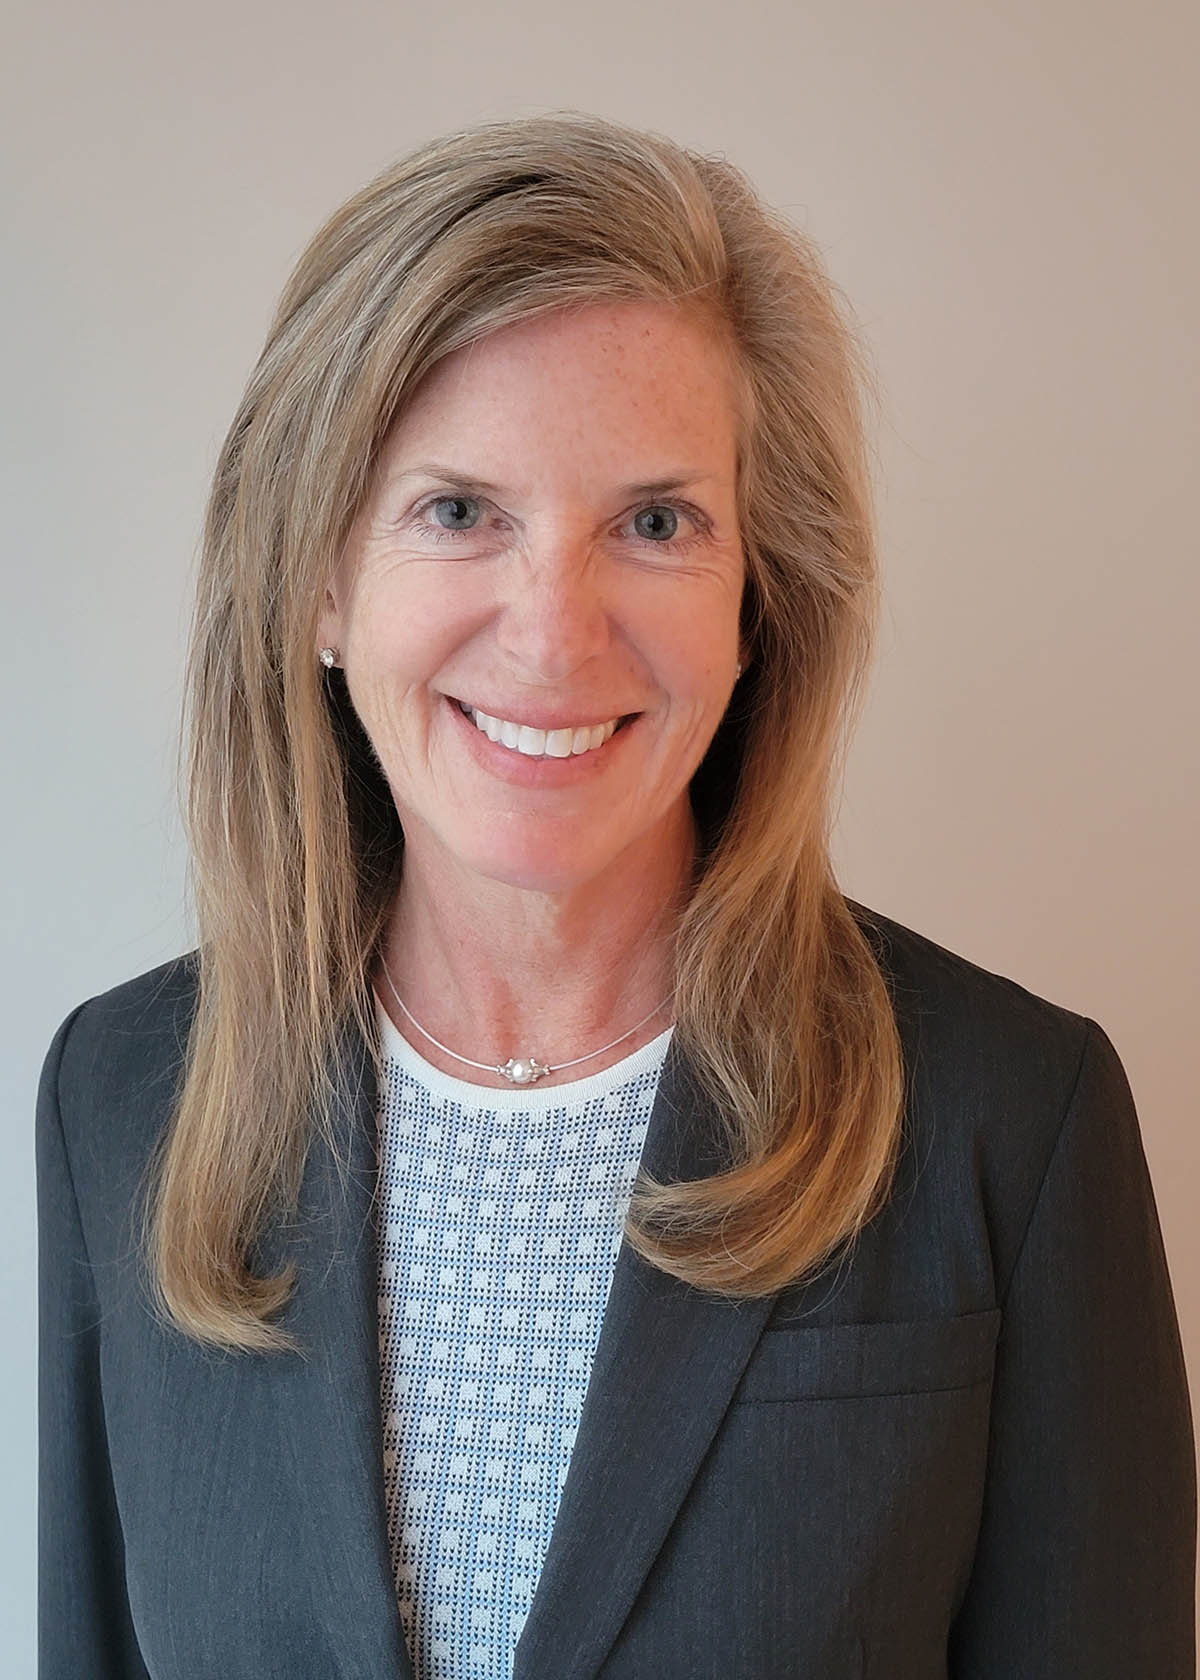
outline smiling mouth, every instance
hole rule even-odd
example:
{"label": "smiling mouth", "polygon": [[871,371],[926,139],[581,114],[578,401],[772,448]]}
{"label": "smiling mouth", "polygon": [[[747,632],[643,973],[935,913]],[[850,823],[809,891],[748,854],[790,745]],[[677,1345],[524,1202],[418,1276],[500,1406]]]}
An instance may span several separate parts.
{"label": "smiling mouth", "polygon": [[448,701],[458,709],[478,731],[491,741],[525,757],[536,759],[565,759],[584,756],[601,748],[617,733],[643,714],[635,713],[627,714],[605,724],[583,725],[545,730],[494,717],[453,696],[447,696]]}

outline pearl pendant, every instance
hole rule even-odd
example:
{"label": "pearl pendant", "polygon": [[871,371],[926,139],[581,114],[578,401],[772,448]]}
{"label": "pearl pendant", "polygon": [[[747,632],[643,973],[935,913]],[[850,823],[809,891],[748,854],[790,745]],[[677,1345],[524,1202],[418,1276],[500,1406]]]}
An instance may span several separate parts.
{"label": "pearl pendant", "polygon": [[550,1067],[539,1063],[534,1056],[523,1058],[511,1058],[503,1065],[498,1067],[496,1071],[514,1084],[530,1084],[552,1071]]}

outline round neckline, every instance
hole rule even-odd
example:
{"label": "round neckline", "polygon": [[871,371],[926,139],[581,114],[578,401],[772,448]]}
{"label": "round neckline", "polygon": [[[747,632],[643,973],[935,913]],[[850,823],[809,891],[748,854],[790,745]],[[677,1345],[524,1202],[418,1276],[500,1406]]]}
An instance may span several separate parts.
{"label": "round neckline", "polygon": [[603,1096],[661,1064],[674,1028],[674,1022],[653,1039],[600,1072],[546,1086],[535,1084],[508,1089],[486,1086],[442,1072],[417,1051],[396,1026],[384,1006],[377,989],[372,987],[383,1055],[400,1066],[434,1095],[452,1100],[459,1105],[508,1112],[546,1111],[565,1104],[576,1105]]}

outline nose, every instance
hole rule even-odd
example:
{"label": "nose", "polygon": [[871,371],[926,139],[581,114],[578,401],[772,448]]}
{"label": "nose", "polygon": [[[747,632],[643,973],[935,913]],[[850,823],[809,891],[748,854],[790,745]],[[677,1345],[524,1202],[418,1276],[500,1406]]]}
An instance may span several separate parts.
{"label": "nose", "polygon": [[536,565],[514,566],[506,586],[496,634],[499,647],[507,657],[514,672],[522,673],[530,682],[562,684],[589,661],[604,653],[611,644],[610,609],[594,567],[577,554],[564,554]]}

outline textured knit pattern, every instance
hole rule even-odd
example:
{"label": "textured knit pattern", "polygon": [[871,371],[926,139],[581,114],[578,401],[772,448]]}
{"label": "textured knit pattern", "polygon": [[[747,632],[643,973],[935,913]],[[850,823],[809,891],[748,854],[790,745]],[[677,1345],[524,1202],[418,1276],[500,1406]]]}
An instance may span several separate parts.
{"label": "textured knit pattern", "polygon": [[376,1001],[385,1060],[379,1113],[384,1209],[380,1222],[379,1334],[389,1537],[398,1602],[418,1680],[511,1680],[513,1657],[548,1546],[592,1366],[626,1214],[671,1029],[599,1074],[551,1086],[496,1090],[447,1076],[425,1061],[396,1029]]}

